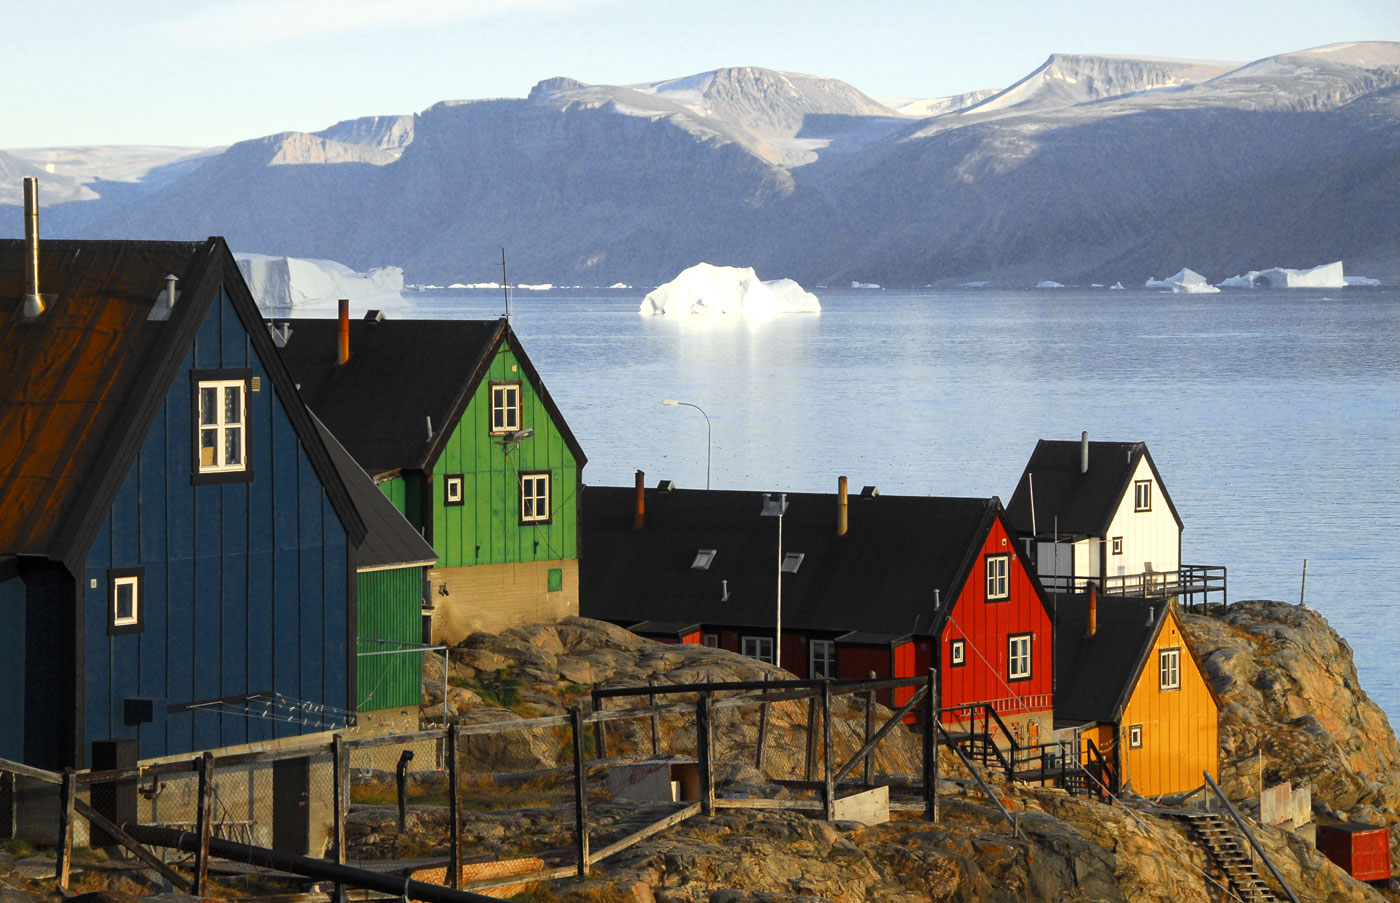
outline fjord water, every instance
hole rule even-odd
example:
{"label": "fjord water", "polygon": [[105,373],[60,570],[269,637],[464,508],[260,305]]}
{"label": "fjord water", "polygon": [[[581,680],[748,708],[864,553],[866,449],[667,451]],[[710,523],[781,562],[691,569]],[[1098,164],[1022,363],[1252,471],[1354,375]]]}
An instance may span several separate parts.
{"label": "fjord water", "polygon": [[[514,295],[512,323],[589,458],[583,481],[595,485],[630,485],[635,468],[683,487],[703,487],[706,479],[706,421],[693,409],[660,405],[667,397],[701,406],[713,422],[713,487],[725,489],[834,492],[839,474],[887,493],[1009,497],[1038,438],[1147,441],[1183,521],[1183,563],[1227,566],[1230,599],[1299,600],[1304,559],[1308,559],[1306,597],[1354,647],[1363,686],[1392,717],[1400,714],[1400,565],[1393,546],[1400,515],[1400,288],[1242,290],[1195,296],[1143,289],[901,291],[819,290],[823,313],[764,318],[639,316],[642,291],[562,290]],[[407,316],[496,317],[503,309],[500,291],[410,292]]]}

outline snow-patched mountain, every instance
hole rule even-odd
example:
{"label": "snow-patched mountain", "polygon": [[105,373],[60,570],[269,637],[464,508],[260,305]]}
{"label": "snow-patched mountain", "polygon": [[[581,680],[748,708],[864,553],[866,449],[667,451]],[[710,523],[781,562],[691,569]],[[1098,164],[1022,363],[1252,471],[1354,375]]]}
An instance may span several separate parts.
{"label": "snow-patched mountain", "polygon": [[[360,271],[393,264],[416,283],[484,282],[499,278],[500,247],[508,248],[513,276],[528,283],[657,285],[698,260],[788,275],[804,284],[1061,283],[1136,283],[1189,262],[1211,282],[1285,261],[1344,260],[1352,271],[1400,280],[1400,43],[1361,43],[1317,48],[1241,65],[1061,55],[993,97],[901,112],[836,80],[741,67],[631,86],[588,85],[566,77],[542,81],[524,98],[440,102],[414,117],[366,117],[312,133],[289,133],[246,141],[199,159],[157,169],[139,183],[81,182],[97,199],[56,204],[50,186],[66,176],[61,166],[41,185],[46,236],[184,238],[223,233],[236,249],[340,261]],[[18,234],[23,218],[0,211],[0,234]],[[0,161],[14,171],[34,165],[18,153]]]}
{"label": "snow-patched mountain", "polygon": [[982,102],[1000,93],[1002,89],[983,89],[945,97],[921,99],[912,99],[904,98],[886,101],[886,105],[907,116],[925,118],[966,109]]}

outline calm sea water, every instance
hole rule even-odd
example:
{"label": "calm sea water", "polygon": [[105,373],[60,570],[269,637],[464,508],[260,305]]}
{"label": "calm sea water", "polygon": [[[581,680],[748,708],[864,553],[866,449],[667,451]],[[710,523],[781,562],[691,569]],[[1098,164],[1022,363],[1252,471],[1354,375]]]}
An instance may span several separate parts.
{"label": "calm sea water", "polygon": [[[839,474],[887,493],[1009,497],[1038,438],[1147,441],[1185,523],[1183,562],[1228,566],[1230,599],[1299,600],[1304,558],[1307,562],[1306,597],[1354,646],[1363,686],[1393,719],[1400,714],[1400,566],[1392,546],[1400,517],[1400,289],[1242,291],[1189,296],[1145,290],[819,291],[824,312],[764,319],[639,316],[640,291],[521,292],[513,298],[513,324],[588,456],[585,483],[630,486],[635,468],[686,488],[706,485],[706,424],[697,410],[660,404],[668,397],[703,407],[713,424],[713,487],[833,493]],[[405,316],[496,317],[502,308],[499,291],[410,292]]]}

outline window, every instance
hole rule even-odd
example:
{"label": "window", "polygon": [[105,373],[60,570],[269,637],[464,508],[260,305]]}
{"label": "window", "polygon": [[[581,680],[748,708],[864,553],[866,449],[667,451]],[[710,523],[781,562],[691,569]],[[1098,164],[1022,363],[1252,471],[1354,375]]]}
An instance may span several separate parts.
{"label": "window", "polygon": [[1122,537],[1113,537],[1111,540],[1111,553],[1114,555],[1122,555],[1123,545]]}
{"label": "window", "polygon": [[1163,691],[1180,689],[1180,647],[1173,647],[1159,651],[1159,689]]}
{"label": "window", "polygon": [[463,487],[464,479],[464,474],[447,474],[444,481],[444,506],[460,506],[464,504],[464,491]]}
{"label": "window", "polygon": [[834,641],[828,640],[814,639],[809,642],[809,677],[815,679],[836,677],[836,653]]}
{"label": "window", "polygon": [[780,566],[781,573],[796,573],[801,565],[805,557],[805,553],[801,553],[787,552]]}
{"label": "window", "polygon": [[520,474],[521,496],[521,523],[550,523],[550,475],[547,471]]}
{"label": "window", "polygon": [[773,664],[773,639],[769,637],[743,636],[741,642],[741,653],[746,656],[769,664]]}
{"label": "window", "polygon": [[956,639],[951,641],[949,659],[950,665],[955,667],[964,665],[966,660],[965,655],[965,639]]}
{"label": "window", "polygon": [[1134,509],[1137,512],[1145,512],[1151,510],[1152,500],[1152,482],[1149,480],[1140,480],[1134,482],[1134,494],[1135,498]]}
{"label": "window", "polygon": [[720,646],[719,635],[714,633],[702,633],[702,645],[709,648],[719,648]]}
{"label": "window", "polygon": [[114,635],[141,632],[144,627],[144,568],[111,569],[108,573],[108,635]]}
{"label": "window", "polygon": [[1135,749],[1142,747],[1142,725],[1131,725],[1129,728],[1129,747]]}
{"label": "window", "polygon": [[247,401],[252,372],[248,370],[192,371],[194,464],[192,474],[195,483],[218,482],[247,482],[252,476],[247,456],[249,446]]}
{"label": "window", "polygon": [[986,597],[988,601],[1004,599],[1009,598],[1009,585],[1008,581],[1009,555],[994,555],[986,557]]}
{"label": "window", "polygon": [[491,405],[491,433],[512,432],[521,429],[520,404],[520,383],[492,383],[490,387]]}
{"label": "window", "polygon": [[550,568],[547,573],[547,592],[551,593],[563,591],[563,572],[562,568]]}
{"label": "window", "polygon": [[1011,635],[1008,639],[1008,680],[1024,680],[1032,677],[1032,634],[1027,634]]}
{"label": "window", "polygon": [[700,549],[693,560],[691,569],[708,570],[714,559],[717,551],[713,549]]}

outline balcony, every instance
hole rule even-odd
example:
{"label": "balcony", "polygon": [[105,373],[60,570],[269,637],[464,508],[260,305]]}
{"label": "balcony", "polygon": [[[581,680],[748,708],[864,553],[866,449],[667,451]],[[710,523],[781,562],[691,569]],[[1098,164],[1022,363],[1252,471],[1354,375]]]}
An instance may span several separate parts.
{"label": "balcony", "polygon": [[1043,574],[1039,577],[1046,591],[1052,593],[1085,592],[1087,583],[1097,583],[1103,594],[1174,600],[1190,611],[1209,614],[1212,610],[1223,611],[1228,605],[1227,584],[1227,568],[1223,566],[1183,565],[1177,571],[1152,571],[1135,574],[1101,577],[1072,577],[1063,575]]}

